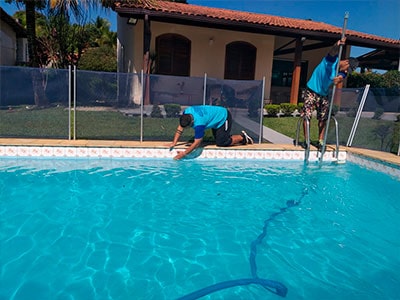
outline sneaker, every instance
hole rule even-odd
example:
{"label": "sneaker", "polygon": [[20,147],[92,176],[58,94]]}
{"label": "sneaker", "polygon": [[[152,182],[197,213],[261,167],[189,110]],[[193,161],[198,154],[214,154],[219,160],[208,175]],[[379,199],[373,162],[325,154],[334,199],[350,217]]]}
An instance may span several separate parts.
{"label": "sneaker", "polygon": [[318,143],[316,147],[317,147],[318,151],[322,151],[322,150],[324,143],[321,139],[319,142],[318,140]]}
{"label": "sneaker", "polygon": [[242,131],[242,134],[241,134],[243,138],[243,145],[249,144],[253,144],[254,142],[252,138],[244,131]]}
{"label": "sneaker", "polygon": [[308,150],[308,146],[306,141],[302,141],[304,142],[300,142],[299,144],[302,148],[306,150],[307,148]]}

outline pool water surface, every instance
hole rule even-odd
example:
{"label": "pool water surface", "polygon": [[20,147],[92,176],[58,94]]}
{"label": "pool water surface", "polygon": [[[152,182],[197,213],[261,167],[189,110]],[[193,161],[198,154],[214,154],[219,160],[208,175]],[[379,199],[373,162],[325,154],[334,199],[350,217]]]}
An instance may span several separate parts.
{"label": "pool water surface", "polygon": [[[400,292],[400,182],[385,174],[367,169],[352,163],[339,164],[327,163],[322,165],[288,161],[204,160],[175,161],[168,159],[15,159],[0,159],[0,268],[0,299],[84,300],[97,299],[196,299],[192,293],[204,291],[204,299],[286,299],[328,300],[332,299],[397,299]],[[271,284],[270,289],[253,282],[256,278]],[[276,293],[275,286],[286,290]]]}

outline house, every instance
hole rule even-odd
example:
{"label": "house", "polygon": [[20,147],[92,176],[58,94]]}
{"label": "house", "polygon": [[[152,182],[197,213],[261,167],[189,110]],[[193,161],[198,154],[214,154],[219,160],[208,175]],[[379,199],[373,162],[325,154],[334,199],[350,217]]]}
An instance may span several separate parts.
{"label": "house", "polygon": [[[150,73],[150,65],[154,64],[154,74],[200,77],[206,74],[210,77],[239,80],[265,80],[264,99],[277,103],[286,102],[297,103],[301,90],[305,85],[314,68],[332,45],[339,39],[342,33],[342,28],[324,23],[262,14],[207,7],[176,2],[143,0],[138,3],[127,1],[116,1],[113,8],[117,13],[118,55],[118,68],[120,72],[130,72],[139,73],[142,69],[146,73]],[[351,46],[356,46],[394,53],[395,60],[392,68],[398,68],[400,41],[359,32],[348,29],[346,31],[347,41],[342,53],[344,57],[348,56]],[[364,68],[367,61],[363,60]]]}
{"label": "house", "polygon": [[27,35],[25,29],[14,19],[9,15],[0,7],[0,65],[12,66],[28,62],[28,48]]}

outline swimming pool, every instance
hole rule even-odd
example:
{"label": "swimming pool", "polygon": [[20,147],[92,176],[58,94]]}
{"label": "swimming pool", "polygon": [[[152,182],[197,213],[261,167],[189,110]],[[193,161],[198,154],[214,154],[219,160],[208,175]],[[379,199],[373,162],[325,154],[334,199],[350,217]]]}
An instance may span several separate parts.
{"label": "swimming pool", "polygon": [[[286,299],[397,299],[400,292],[400,220],[399,181],[382,173],[369,170],[352,163],[316,165],[299,162],[255,160],[194,160],[177,162],[170,159],[38,159],[9,158],[0,160],[0,228],[1,258],[0,299],[46,299],[176,299],[194,292],[212,292],[204,299],[279,299],[275,287],[283,295],[287,287]],[[264,283],[270,290],[257,283]],[[255,277],[261,279],[254,284]]]}

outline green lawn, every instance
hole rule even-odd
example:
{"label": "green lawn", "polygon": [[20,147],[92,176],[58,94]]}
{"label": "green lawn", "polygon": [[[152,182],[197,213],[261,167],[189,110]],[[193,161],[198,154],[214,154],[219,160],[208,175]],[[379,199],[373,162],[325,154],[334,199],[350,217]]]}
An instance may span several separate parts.
{"label": "green lawn", "polygon": [[[63,107],[56,107],[37,109],[29,109],[25,107],[18,107],[8,110],[0,110],[0,137],[33,138],[68,138],[68,110]],[[84,111],[78,110],[76,113],[76,139],[99,139],[122,140],[140,140],[140,134],[141,124],[139,116],[127,116],[118,111]],[[171,141],[179,122],[178,118],[155,118],[145,117],[143,120],[143,140],[148,141]],[[193,139],[193,130],[185,130],[181,137],[181,141]],[[214,141],[211,131],[208,130],[204,139],[206,143]],[[232,132],[239,132],[244,129],[234,122]]]}
{"label": "green lawn", "polygon": [[[39,109],[30,109],[23,106],[7,110],[0,110],[0,137],[31,138],[68,138],[68,110],[62,106]],[[141,125],[139,116],[127,116],[118,111],[77,111],[76,116],[77,127],[76,132],[76,139],[99,139],[122,140],[140,140],[140,131]],[[397,153],[400,127],[400,122],[361,118],[353,143],[354,146]],[[143,141],[171,141],[178,124],[178,118],[155,118],[145,117],[143,121]],[[279,118],[263,118],[264,125],[294,139],[299,118],[291,117],[283,117]],[[346,145],[354,119],[345,115],[335,116],[339,124],[339,140],[341,145]],[[317,121],[312,119],[310,129],[310,136],[312,141],[318,141]],[[181,139],[181,141],[193,139],[193,130],[185,130]],[[328,138],[328,143],[335,143],[333,122],[332,120]],[[243,128],[239,124],[233,123],[232,133],[240,132]],[[213,142],[211,131],[206,131],[205,142]],[[300,132],[300,141],[303,141],[303,130],[301,125]]]}
{"label": "green lawn", "polygon": [[[353,140],[352,146],[397,153],[397,149],[399,141],[400,123],[391,121],[362,118],[359,122],[357,130]],[[263,123],[266,126],[294,139],[296,135],[297,123],[299,119],[292,117],[282,117],[280,118],[264,118]],[[354,122],[354,117],[348,117],[345,115],[339,115],[335,117],[338,122],[339,141],[340,145],[346,145]],[[310,127],[310,137],[311,141],[318,141],[318,132],[317,121],[315,118],[311,120]],[[331,120],[328,132],[328,143],[335,143],[335,133],[334,122]],[[299,140],[304,141],[303,129],[300,125],[300,135]]]}

